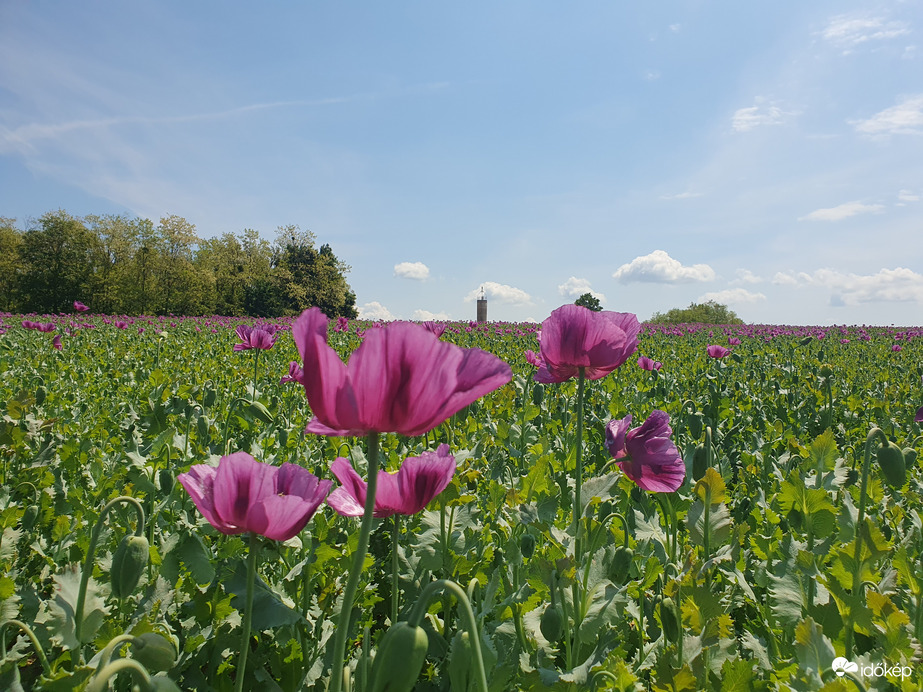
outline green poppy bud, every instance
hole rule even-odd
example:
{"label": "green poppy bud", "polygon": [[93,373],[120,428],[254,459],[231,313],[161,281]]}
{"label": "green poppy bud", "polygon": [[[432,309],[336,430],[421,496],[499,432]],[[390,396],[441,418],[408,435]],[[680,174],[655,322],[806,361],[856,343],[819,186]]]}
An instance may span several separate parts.
{"label": "green poppy bud", "polygon": [[206,389],[204,399],[204,404],[205,408],[209,408],[213,406],[217,399],[217,390],[210,387]]}
{"label": "green poppy bud", "polygon": [[549,604],[544,611],[540,620],[540,630],[542,634],[549,642],[554,643],[560,640],[564,632],[564,619],[561,609],[555,604]]}
{"label": "green poppy bud", "polygon": [[373,664],[370,692],[411,692],[416,684],[424,663],[428,649],[428,635],[422,627],[412,626],[405,620],[391,626],[379,644]]}
{"label": "green poppy bud", "polygon": [[535,383],[532,392],[532,400],[533,404],[537,406],[541,406],[543,399],[544,391],[544,387],[542,383]]}
{"label": "green poppy bud", "polygon": [[911,469],[916,465],[917,457],[917,453],[915,449],[907,447],[909,448],[903,448],[902,452],[904,459],[906,469]]}
{"label": "green poppy bud", "polygon": [[886,481],[894,488],[901,488],[906,481],[906,467],[903,453],[899,447],[891,441],[886,445],[880,446],[877,451],[877,456],[878,462]]}
{"label": "green poppy bud", "polygon": [[169,678],[165,676],[155,676],[150,679],[149,688],[152,692],[181,692],[179,687]]}
{"label": "green poppy bud", "polygon": [[679,641],[680,635],[680,631],[681,615],[678,607],[674,602],[672,598],[666,597],[659,603],[661,623],[665,637],[669,641],[675,643]]}
{"label": "green poppy bud", "polygon": [[528,533],[524,533],[520,538],[519,545],[522,556],[526,559],[531,558],[534,553],[536,542],[534,536]]}
{"label": "green poppy bud", "polygon": [[132,658],[138,661],[150,672],[164,672],[169,670],[175,665],[177,658],[177,648],[171,640],[157,632],[146,632],[132,639]]}
{"label": "green poppy bud", "polygon": [[137,586],[148,562],[149,556],[149,544],[147,538],[143,536],[129,535],[122,539],[113,557],[110,574],[112,593],[116,598],[124,598],[130,595]]}
{"label": "green poppy bud", "polygon": [[30,531],[34,526],[39,514],[39,507],[36,503],[28,506],[25,510],[21,521],[23,530]]}
{"label": "green poppy bud", "polygon": [[702,413],[696,412],[687,419],[687,427],[692,438],[698,440],[701,436],[703,431],[704,423],[703,419],[704,417]]}
{"label": "green poppy bud", "polygon": [[615,584],[622,585],[627,582],[633,558],[633,550],[623,545],[616,548],[609,566],[608,575],[609,579]]}
{"label": "green poppy bud", "polygon": [[700,480],[705,474],[707,467],[707,455],[705,447],[702,443],[696,446],[693,456],[692,472],[693,478],[696,481]]}
{"label": "green poppy bud", "polygon": [[158,472],[158,476],[161,490],[163,494],[169,496],[174,486],[175,480],[173,473],[168,469],[164,468]]}

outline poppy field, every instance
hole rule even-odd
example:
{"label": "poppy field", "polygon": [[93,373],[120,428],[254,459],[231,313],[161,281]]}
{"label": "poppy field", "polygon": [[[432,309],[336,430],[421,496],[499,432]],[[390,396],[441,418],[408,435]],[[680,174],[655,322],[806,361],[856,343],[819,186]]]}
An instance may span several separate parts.
{"label": "poppy field", "polygon": [[635,316],[564,305],[541,324],[479,323],[415,324],[328,320],[316,307],[297,317],[268,321],[221,317],[98,316],[76,302],[74,315],[0,315],[0,690],[315,690],[319,691],[704,690],[923,690],[923,365],[923,328],[641,325]]}

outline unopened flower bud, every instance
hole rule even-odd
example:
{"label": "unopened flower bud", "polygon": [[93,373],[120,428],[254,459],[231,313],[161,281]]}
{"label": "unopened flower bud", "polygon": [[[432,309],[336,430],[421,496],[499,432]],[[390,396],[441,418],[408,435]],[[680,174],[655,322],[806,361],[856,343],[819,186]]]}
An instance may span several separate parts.
{"label": "unopened flower bud", "polygon": [[177,658],[177,647],[168,638],[157,632],[146,632],[132,639],[132,658],[138,661],[150,672],[164,672],[169,670],[175,665]]}
{"label": "unopened flower bud", "polygon": [[891,441],[886,445],[880,446],[877,451],[877,457],[879,465],[886,480],[891,487],[896,488],[901,488],[906,481],[906,467],[903,453],[899,447]]}
{"label": "unopened flower bud", "polygon": [[428,636],[421,626],[411,626],[406,620],[395,624],[386,632],[380,643],[373,663],[371,692],[411,692],[415,686],[424,663],[428,649]]}
{"label": "unopened flower bud", "polygon": [[116,598],[124,598],[130,595],[137,586],[149,560],[149,544],[146,536],[128,535],[122,539],[113,557],[110,574],[112,593]]}

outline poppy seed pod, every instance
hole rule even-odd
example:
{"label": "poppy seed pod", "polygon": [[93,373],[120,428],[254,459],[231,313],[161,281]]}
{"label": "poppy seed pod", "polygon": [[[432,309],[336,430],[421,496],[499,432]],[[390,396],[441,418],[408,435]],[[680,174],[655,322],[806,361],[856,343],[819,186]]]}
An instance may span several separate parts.
{"label": "poppy seed pod", "polygon": [[557,604],[549,604],[545,609],[540,620],[540,630],[542,634],[549,642],[554,643],[560,640],[564,632],[564,619],[563,614],[560,608]]}
{"label": "poppy seed pod", "polygon": [[536,542],[535,537],[529,533],[525,533],[520,537],[519,546],[523,558],[527,559],[531,558],[534,553]]}
{"label": "poppy seed pod", "polygon": [[132,658],[144,665],[147,670],[153,672],[164,672],[169,670],[175,665],[177,658],[177,648],[174,643],[160,633],[154,632],[146,632],[132,639]]}
{"label": "poppy seed pod", "polygon": [[698,444],[695,449],[693,455],[692,474],[695,481],[700,480],[705,474],[707,467],[707,455],[705,447],[703,444]]}
{"label": "poppy seed pod", "polygon": [[628,578],[633,558],[633,549],[624,546],[620,546],[615,549],[609,568],[608,573],[609,578],[614,584],[621,585],[625,584]]}
{"label": "poppy seed pod", "polygon": [[877,451],[877,459],[885,479],[892,488],[898,489],[902,487],[906,481],[906,467],[903,453],[899,447],[891,441],[886,445],[880,446]]}
{"label": "poppy seed pod", "polygon": [[113,596],[120,599],[129,596],[137,586],[148,562],[149,556],[149,544],[146,536],[128,535],[122,539],[113,557],[110,573],[111,586]]}
{"label": "poppy seed pod", "polygon": [[377,650],[372,669],[372,683],[370,689],[374,692],[411,692],[416,684],[428,651],[428,635],[422,627],[410,625],[407,621],[401,621],[392,626],[385,634]]}
{"label": "poppy seed pod", "polygon": [[679,610],[672,598],[666,597],[660,603],[660,614],[661,622],[664,634],[667,640],[674,643],[679,640],[680,630],[680,615]]}

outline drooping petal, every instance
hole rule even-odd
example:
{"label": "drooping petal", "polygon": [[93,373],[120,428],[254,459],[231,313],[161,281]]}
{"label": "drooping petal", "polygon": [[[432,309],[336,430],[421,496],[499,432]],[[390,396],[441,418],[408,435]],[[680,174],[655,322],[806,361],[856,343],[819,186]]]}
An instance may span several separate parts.
{"label": "drooping petal", "polygon": [[339,456],[331,465],[331,471],[340,483],[342,491],[351,496],[360,507],[364,506],[366,498],[367,484],[358,474],[347,459]]}
{"label": "drooping petal", "polygon": [[606,427],[605,440],[606,447],[610,454],[615,459],[620,459],[626,455],[626,434],[632,421],[632,417],[629,413],[624,419],[616,419],[609,422]]}
{"label": "drooping petal", "polygon": [[347,492],[342,487],[333,490],[327,498],[327,504],[342,516],[362,516],[364,512],[364,504],[358,503],[354,497]]}

